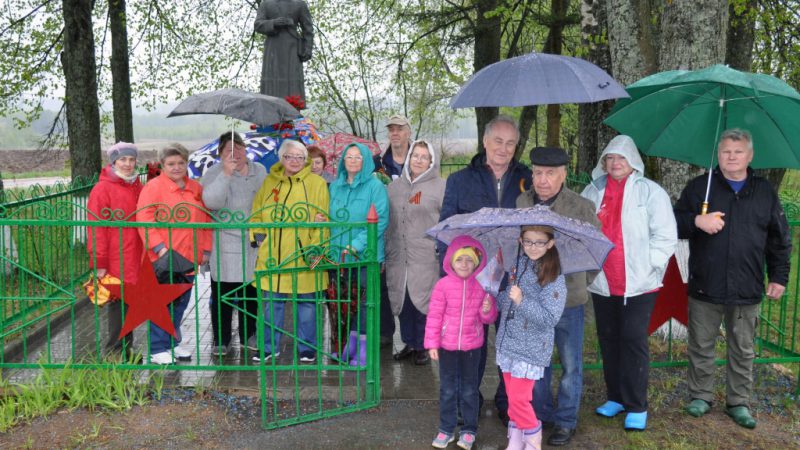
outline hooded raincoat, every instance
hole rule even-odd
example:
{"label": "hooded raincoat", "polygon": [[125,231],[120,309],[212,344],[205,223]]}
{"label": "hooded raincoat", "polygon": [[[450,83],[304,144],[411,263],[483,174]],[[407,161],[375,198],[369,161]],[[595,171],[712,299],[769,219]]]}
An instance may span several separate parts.
{"label": "hooded raincoat", "polygon": [[[353,143],[344,149],[342,156],[352,147],[358,148],[362,158],[362,169],[349,184],[347,180],[348,175],[345,166],[345,157],[340,158],[337,178],[330,186],[330,216],[333,221],[342,222],[365,222],[371,205],[375,205],[378,216],[378,231],[377,258],[379,262],[384,262],[384,235],[389,223],[389,208],[387,192],[382,182],[372,176],[374,166],[372,154],[366,146],[358,143]],[[367,227],[350,227],[341,226],[332,228],[331,245],[344,250],[348,245],[359,255],[367,249]],[[352,261],[353,255],[348,255],[348,260]]]}
{"label": "hooded raincoat", "polygon": [[[602,152],[598,164],[592,172],[592,181],[584,190],[581,195],[593,203],[598,213],[604,208],[603,201],[608,181],[608,177],[604,169],[604,157],[609,154],[617,154],[623,156],[634,170],[625,182],[621,206],[621,219],[620,228],[611,232],[617,235],[621,234],[623,244],[625,292],[624,298],[634,297],[660,288],[669,258],[673,255],[677,244],[677,228],[669,195],[656,183],[644,177],[644,164],[632,139],[624,134],[614,138]],[[588,288],[590,292],[607,297],[611,295],[606,270],[621,270],[623,267],[615,267],[609,258],[600,273]],[[613,243],[615,238],[609,236]]]}
{"label": "hooded raincoat", "polygon": [[[256,223],[287,223],[284,227],[262,228],[257,225],[251,229],[251,240],[258,242],[264,237],[259,246],[256,267],[256,271],[277,268],[287,269],[306,268],[307,264],[304,253],[308,247],[321,245],[324,240],[325,230],[318,228],[296,228],[288,224],[296,222],[313,222],[317,213],[327,213],[329,203],[329,196],[326,181],[311,172],[310,161],[298,172],[291,176],[287,176],[282,163],[274,164],[253,200],[251,222]],[[266,291],[287,294],[306,294],[327,289],[328,279],[326,275],[309,270],[300,272],[285,272],[262,277],[256,283],[259,288]],[[296,276],[296,283],[292,282]]]}
{"label": "hooded raincoat", "polygon": [[[477,274],[484,268],[487,262],[486,253],[480,242],[469,236],[459,236],[452,241],[447,250],[443,265],[446,275],[438,281],[432,291],[425,331],[424,345],[426,349],[443,349],[451,351],[466,351],[480,348],[485,340],[484,324],[493,323],[497,316],[497,309],[494,299],[490,297],[491,308],[485,314],[482,309],[483,299],[488,295],[476,279]],[[477,249],[480,260],[479,264],[468,278],[464,279],[458,276],[452,267],[451,260],[457,250],[467,246]]]}
{"label": "hooded raincoat", "polygon": [[410,160],[411,152],[408,152],[401,176],[388,186],[388,195],[390,207],[390,220],[386,235],[386,278],[393,315],[400,315],[407,290],[414,305],[422,314],[427,314],[431,290],[439,278],[439,261],[436,250],[436,241],[424,232],[438,223],[445,189],[445,182],[440,176],[440,153],[427,141],[417,141],[411,145],[412,150],[419,142],[427,145],[432,157],[429,168],[412,181],[410,173]]}

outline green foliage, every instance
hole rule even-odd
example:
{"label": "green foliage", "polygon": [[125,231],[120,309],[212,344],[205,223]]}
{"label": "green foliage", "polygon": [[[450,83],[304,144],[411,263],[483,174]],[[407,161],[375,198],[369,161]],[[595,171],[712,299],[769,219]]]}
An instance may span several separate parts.
{"label": "green foliage", "polygon": [[18,423],[51,414],[62,408],[72,409],[86,408],[92,411],[98,408],[113,411],[122,411],[147,404],[151,395],[160,397],[163,386],[163,374],[153,374],[142,382],[138,371],[119,369],[112,365],[105,369],[75,369],[68,365],[62,369],[43,368],[34,380],[27,384],[16,384],[0,379],[0,390],[5,394],[0,400],[0,432],[4,432]]}
{"label": "green foliage", "polygon": [[[796,89],[800,89],[800,30],[797,25],[800,21],[800,1],[796,0],[774,1],[759,0],[757,9],[750,10],[747,14],[755,17],[756,21],[753,61],[753,71],[770,74],[782,79]],[[737,10],[742,10],[746,7],[741,0],[737,0]]]}

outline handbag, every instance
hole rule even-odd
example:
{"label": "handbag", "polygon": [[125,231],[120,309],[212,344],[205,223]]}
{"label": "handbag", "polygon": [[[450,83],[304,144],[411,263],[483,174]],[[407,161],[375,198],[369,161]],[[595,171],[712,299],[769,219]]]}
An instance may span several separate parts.
{"label": "handbag", "polygon": [[153,263],[153,268],[155,272],[158,282],[162,284],[173,284],[192,283],[192,280],[186,276],[194,271],[194,263],[181,255],[181,254],[170,249]]}

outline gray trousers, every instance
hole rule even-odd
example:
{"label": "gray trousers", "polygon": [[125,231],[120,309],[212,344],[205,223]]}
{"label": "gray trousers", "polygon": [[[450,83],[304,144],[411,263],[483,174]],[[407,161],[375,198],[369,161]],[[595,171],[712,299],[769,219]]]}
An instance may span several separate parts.
{"label": "gray trousers", "polygon": [[754,356],[754,338],[759,312],[759,305],[745,305],[741,306],[712,304],[689,297],[688,352],[689,361],[688,372],[688,386],[691,399],[701,399],[711,403],[713,398],[715,363],[715,346],[721,322],[724,318],[727,345],[726,388],[726,402],[728,406],[749,405],[752,389],[752,370]]}

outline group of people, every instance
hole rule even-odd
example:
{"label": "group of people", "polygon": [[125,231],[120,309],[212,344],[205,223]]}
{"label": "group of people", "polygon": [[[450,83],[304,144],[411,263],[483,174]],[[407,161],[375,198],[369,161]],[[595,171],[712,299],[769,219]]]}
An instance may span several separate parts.
{"label": "group of people", "polygon": [[[153,260],[182,258],[198,264],[211,260],[211,306],[215,354],[223,355],[230,351],[232,307],[220,298],[226,294],[255,299],[255,288],[263,291],[266,329],[262,358],[279,357],[286,299],[296,302],[297,356],[302,363],[316,361],[316,300],[329,283],[326,275],[308,268],[303,250],[324,244],[340,248],[343,261],[354,261],[367,249],[366,229],[290,227],[291,222],[365,221],[371,205],[378,211],[378,259],[381,263],[381,342],[391,342],[397,315],[403,347],[393,358],[423,365],[438,360],[440,384],[440,425],[432,446],[442,449],[455,440],[460,417],[459,447],[472,448],[483,399],[479,389],[486,367],[489,324],[496,324],[496,364],[500,381],[494,397],[500,420],[508,427],[509,449],[532,449],[541,447],[542,429],[552,428],[547,443],[556,446],[568,444],[575,433],[581,398],[585,305],[591,297],[602,358],[607,401],[594,410],[606,418],[624,413],[626,430],[646,430],[649,355],[648,326],[667,266],[680,238],[689,240],[689,414],[699,417],[708,412],[712,405],[715,342],[722,320],[728,332],[728,355],[726,411],[737,424],[751,429],[756,423],[749,411],[755,326],[764,289],[764,267],[769,280],[765,294],[772,299],[782,296],[788,279],[791,242],[787,222],[774,188],[748,167],[754,153],[752,139],[745,130],[727,130],[719,137],[718,168],[689,182],[674,207],[666,190],[644,176],[644,164],[631,137],[619,135],[604,148],[590,182],[579,195],[565,185],[570,156],[561,148],[537,147],[530,152],[531,170],[514,158],[520,135],[514,119],[500,115],[487,124],[481,140],[486,151],[475,155],[467,166],[444,179],[440,175],[441,154],[429,141],[411,139],[411,125],[405,117],[397,115],[388,120],[390,147],[374,158],[367,147],[356,143],[346,146],[331,184],[315,173],[325,167],[324,154],[295,141],[285,140],[279,150],[279,162],[268,171],[246,159],[243,140],[233,132],[220,137],[220,161],[198,183],[186,178],[186,149],[176,144],[160,151],[163,174],[143,187],[135,176],[136,148],[122,142],[108,149],[110,163],[90,196],[89,208],[101,219],[104,211],[118,209],[131,220],[154,222],[160,206],[192,205],[189,222],[210,222],[207,210],[251,217],[254,223],[287,223],[286,227],[242,229],[190,229],[126,228],[89,239],[95,270],[131,278],[143,251]],[[452,215],[474,212],[484,207],[519,208],[545,205],[553,212],[597,226],[614,245],[600,271],[562,275],[554,229],[540,226],[521,227],[519,272],[508,275],[496,300],[474,279],[488,261],[481,242],[463,235],[447,246],[435,242],[424,231]],[[355,367],[367,364],[365,295],[340,356]],[[164,364],[192,356],[167,335],[154,324],[151,328],[151,359]],[[258,305],[248,301],[239,310],[239,342],[252,350],[258,349],[255,334]],[[551,391],[551,357],[556,348],[562,371],[557,393]],[[173,318],[177,329],[189,298],[187,293],[173,302]],[[267,264],[293,269],[254,280],[253,270],[263,270]],[[710,214],[702,210],[705,190],[710,184]],[[380,172],[393,181],[386,187],[372,172]],[[120,311],[108,326],[119,331]]]}
{"label": "group of people", "polygon": [[[337,211],[351,221],[365,221],[371,204],[377,208],[379,233],[382,237],[388,223],[388,204],[385,186],[373,176],[372,153],[362,144],[349,144],[342,156],[337,177],[330,185],[311,168],[324,169],[324,152],[291,139],[283,142],[278,151],[279,161],[268,170],[247,158],[244,139],[237,133],[228,132],[219,137],[219,163],[211,167],[198,182],[187,177],[188,152],[181,144],[170,144],[158,152],[162,173],[142,186],[136,170],[138,151],[134,144],[119,142],[107,150],[109,162],[89,196],[89,220],[121,220],[157,224],[138,227],[89,227],[88,249],[98,278],[108,273],[127,283],[136,283],[141,260],[146,252],[161,283],[192,283],[198,266],[208,265],[211,279],[210,306],[214,356],[224,356],[232,350],[232,314],[237,310],[239,345],[249,350],[255,362],[279,356],[287,300],[296,303],[299,362],[314,362],[317,357],[316,299],[328,286],[328,275],[309,269],[305,252],[323,244],[342,249],[348,258],[355,258],[367,248],[367,233],[365,228],[331,227],[329,234],[324,228],[294,227],[293,223],[327,221],[329,211]],[[191,359],[192,352],[178,345],[182,340],[180,324],[191,297],[190,289],[169,304],[176,333],[174,337],[155,324],[150,324],[150,363],[165,364]],[[366,365],[366,297],[362,298],[361,308],[351,325],[350,365]],[[122,302],[113,302],[108,313],[109,347],[132,353],[132,334],[118,340],[124,315]],[[251,221],[255,227],[236,226],[215,228],[157,227],[159,223],[207,224],[213,219],[223,222]],[[265,342],[257,342],[258,289],[264,302]],[[255,278],[255,272],[280,266],[281,272]],[[285,225],[261,228],[256,225],[269,223]],[[380,243],[378,259],[383,261],[383,250]]]}
{"label": "group of people", "polygon": [[[485,367],[487,326],[496,318],[496,361],[500,381],[494,398],[500,419],[508,427],[509,449],[535,449],[541,447],[543,427],[552,429],[547,442],[554,446],[567,445],[575,434],[581,397],[585,305],[591,297],[603,365],[607,401],[594,410],[598,415],[611,418],[625,412],[625,430],[646,430],[649,356],[648,327],[666,268],[680,238],[689,240],[689,396],[686,413],[699,418],[710,410],[713,397],[715,347],[720,325],[724,319],[728,338],[726,413],[739,425],[750,429],[757,425],[748,408],[752,389],[753,346],[759,306],[764,294],[770,298],[781,298],[788,282],[791,241],[788,224],[774,188],[749,168],[754,153],[752,139],[746,131],[735,129],[721,133],[717,153],[719,164],[712,172],[689,181],[674,208],[666,191],[644,175],[644,164],[631,137],[622,135],[612,139],[602,152],[591,181],[579,195],[565,186],[569,157],[562,148],[535,147],[530,154],[532,171],[512,158],[520,135],[513,119],[500,116],[488,123],[482,139],[486,152],[475,156],[468,166],[448,177],[439,220],[487,207],[518,208],[547,205],[553,212],[597,226],[614,245],[600,271],[561,275],[552,228],[531,226],[522,227],[519,243],[524,254],[521,273],[510,274],[495,303],[473,279],[486,257],[481,244],[457,239],[443,253],[446,276],[432,290],[424,344],[432,358],[440,360],[440,425],[432,447],[444,448],[454,440],[458,414],[463,419],[458,445],[468,450],[476,438],[477,414],[483,401],[479,389]],[[557,393],[553,395],[551,358],[556,347],[562,371]],[[706,187],[710,185],[709,214],[702,208]],[[474,262],[465,269],[465,254]]]}

